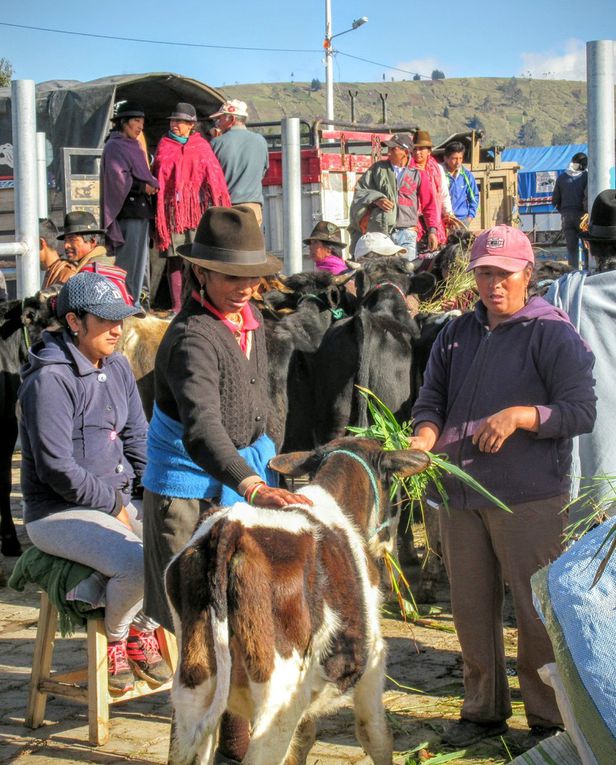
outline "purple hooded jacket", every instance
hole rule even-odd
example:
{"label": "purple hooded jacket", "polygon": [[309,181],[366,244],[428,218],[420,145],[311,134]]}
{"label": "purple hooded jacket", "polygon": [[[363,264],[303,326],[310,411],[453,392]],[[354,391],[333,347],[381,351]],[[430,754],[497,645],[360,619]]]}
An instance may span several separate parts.
{"label": "purple hooded jacket", "polygon": [[146,183],[159,189],[159,183],[149,170],[144,153],[138,141],[127,137],[118,131],[113,130],[110,134],[104,147],[101,162],[101,223],[113,247],[118,247],[125,243],[117,220],[118,216],[135,181],[145,185]]}
{"label": "purple hooded jacket", "polygon": [[90,508],[115,515],[130,501],[133,481],[145,471],[147,424],[133,374],[125,357],[116,352],[103,359],[100,368],[94,367],[70,340],[68,334],[43,332],[42,341],[30,349],[27,362],[22,371],[22,383],[20,388],[22,457],[21,481],[25,507],[25,523],[35,521],[52,513],[74,507]]}
{"label": "purple hooded jacket", "polygon": [[[431,351],[424,382],[412,412],[416,428],[423,422],[433,423],[440,429],[440,435],[433,452],[447,454],[451,461],[469,473],[494,495],[509,505],[552,497],[569,491],[572,437],[592,430],[596,414],[593,375],[594,355],[570,323],[565,313],[535,296],[518,312],[492,330],[488,330],[486,309],[480,301],[474,311],[451,322],[441,331]],[[482,453],[472,442],[472,437],[482,419],[509,406],[537,406],[540,421],[538,434],[518,429],[506,440],[498,453]],[[445,485],[453,509],[479,509],[488,505],[485,499],[455,479],[446,478]]]}

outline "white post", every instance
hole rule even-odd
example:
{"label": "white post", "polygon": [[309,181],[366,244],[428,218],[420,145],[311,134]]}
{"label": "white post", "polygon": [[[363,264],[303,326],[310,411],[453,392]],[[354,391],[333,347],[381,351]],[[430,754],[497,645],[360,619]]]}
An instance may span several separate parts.
{"label": "white post", "polygon": [[35,85],[33,80],[13,80],[11,88],[12,129],[14,152],[15,205],[15,220],[16,240],[25,246],[24,254],[16,257],[17,297],[22,298],[34,294],[40,287],[40,269],[38,253],[38,210]]}
{"label": "white post", "polygon": [[325,58],[326,88],[326,117],[329,123],[333,123],[328,125],[329,130],[333,130],[334,112],[333,72],[333,51],[332,47],[331,0],[325,0],[325,13],[326,17],[325,36]]}
{"label": "white post", "polygon": [[589,212],[597,195],[603,190],[614,187],[614,159],[615,136],[614,109],[614,71],[613,67],[614,45],[612,40],[588,41],[586,50],[587,54],[588,164],[588,206]]}
{"label": "white post", "polygon": [[47,172],[46,141],[46,137],[44,132],[36,132],[37,161],[38,193],[38,216],[40,220],[48,217],[48,195]]}
{"label": "white post", "polygon": [[283,118],[281,122],[282,152],[283,223],[283,252],[285,273],[289,275],[302,271],[302,245],[301,186],[300,124],[298,118]]}

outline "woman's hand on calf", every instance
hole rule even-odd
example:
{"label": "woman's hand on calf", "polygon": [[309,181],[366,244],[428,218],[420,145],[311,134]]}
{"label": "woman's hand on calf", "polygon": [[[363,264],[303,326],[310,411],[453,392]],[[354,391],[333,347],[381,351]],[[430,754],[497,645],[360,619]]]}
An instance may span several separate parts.
{"label": "woman's hand on calf", "polygon": [[313,502],[303,495],[291,492],[285,489],[270,487],[265,484],[261,484],[257,492],[251,498],[251,504],[260,507],[282,507],[293,504],[304,504],[312,507]]}

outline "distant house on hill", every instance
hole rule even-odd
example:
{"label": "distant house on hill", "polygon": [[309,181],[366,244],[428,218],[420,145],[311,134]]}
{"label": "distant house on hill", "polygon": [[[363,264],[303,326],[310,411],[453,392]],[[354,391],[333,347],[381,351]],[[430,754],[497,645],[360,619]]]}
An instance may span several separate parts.
{"label": "distant house on hill", "polygon": [[560,216],[550,202],[557,177],[566,170],[574,154],[581,152],[588,153],[587,143],[542,147],[518,148],[506,148],[501,154],[503,161],[516,162],[520,167],[518,174],[518,204],[523,229],[527,231],[559,231],[561,226]]}

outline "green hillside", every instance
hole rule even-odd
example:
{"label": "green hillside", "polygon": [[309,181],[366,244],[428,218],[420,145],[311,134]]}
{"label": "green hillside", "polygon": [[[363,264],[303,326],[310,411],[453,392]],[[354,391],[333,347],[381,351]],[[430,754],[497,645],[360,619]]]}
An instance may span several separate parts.
{"label": "green hillside", "polygon": [[[433,140],[438,143],[453,133],[472,128],[479,128],[485,131],[484,145],[529,146],[586,142],[586,86],[584,82],[527,79],[523,78],[461,78],[430,81],[412,81],[372,83],[335,83],[335,114],[340,121],[350,121],[351,112],[349,90],[358,91],[356,102],[356,122],[367,124],[381,123],[382,110],[379,94],[387,95],[388,123],[392,125],[417,125],[431,132]],[[325,83],[308,83],[278,83],[238,85],[221,88],[226,97],[244,99],[249,105],[250,120],[271,121],[287,116],[312,120],[325,114]]]}

